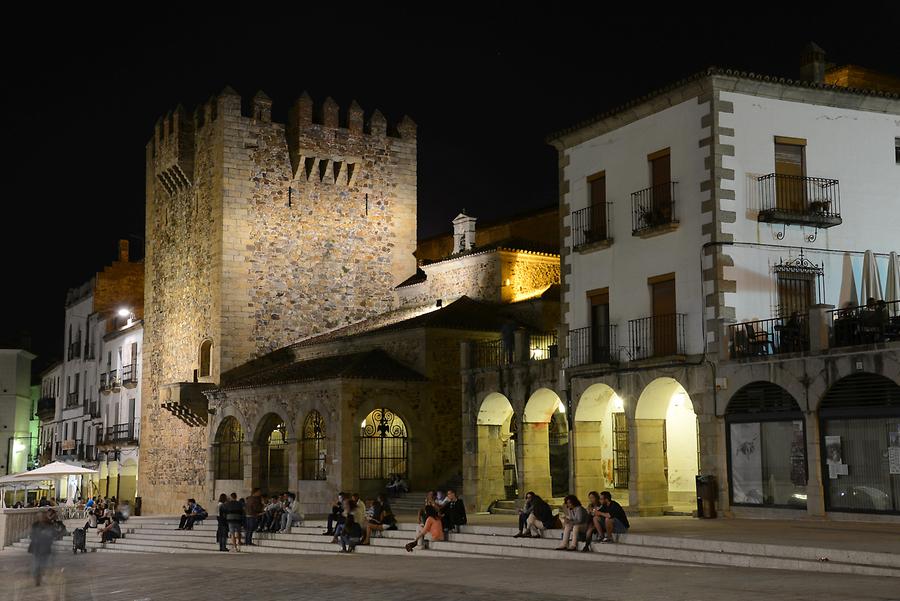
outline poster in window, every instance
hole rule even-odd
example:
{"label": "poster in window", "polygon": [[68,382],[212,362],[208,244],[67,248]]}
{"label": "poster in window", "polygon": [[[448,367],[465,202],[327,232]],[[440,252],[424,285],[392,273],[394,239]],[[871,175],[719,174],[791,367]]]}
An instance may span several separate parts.
{"label": "poster in window", "polygon": [[889,466],[889,473],[892,475],[900,475],[900,426],[898,426],[898,430],[894,432],[889,432],[889,446],[888,450]]}
{"label": "poster in window", "polygon": [[759,422],[749,423],[731,424],[731,462],[733,503],[763,504],[762,451],[761,447],[760,426]]}
{"label": "poster in window", "polygon": [[804,438],[804,426],[801,420],[793,421],[793,434],[791,444],[791,453],[790,457],[791,463],[791,483],[797,486],[807,486],[806,460]]}
{"label": "poster in window", "polygon": [[841,436],[825,436],[826,458],[826,463],[828,467],[829,475],[829,479],[836,479],[840,475],[848,475],[848,466],[843,461],[842,455],[841,440]]}

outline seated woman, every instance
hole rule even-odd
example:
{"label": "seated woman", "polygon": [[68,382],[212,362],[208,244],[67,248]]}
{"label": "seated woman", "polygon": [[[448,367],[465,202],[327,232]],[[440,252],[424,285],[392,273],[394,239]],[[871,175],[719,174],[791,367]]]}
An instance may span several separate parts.
{"label": "seated woman", "polygon": [[532,537],[541,538],[543,531],[549,529],[553,528],[555,522],[551,507],[538,494],[532,494],[532,511],[527,519],[526,524],[528,529],[526,533],[521,536],[525,537]]}
{"label": "seated woman", "polygon": [[110,520],[108,519],[104,527],[98,529],[98,534],[102,543],[110,542],[114,542],[115,539],[121,538],[121,530],[118,523],[115,519]]}
{"label": "seated woman", "polygon": [[436,501],[436,491],[427,491],[423,507],[419,509],[417,516],[417,524],[424,524],[427,517],[426,512],[426,508],[430,506],[436,508],[435,499]]}
{"label": "seated woman", "polygon": [[360,544],[367,545],[369,544],[373,532],[380,532],[386,529],[396,529],[394,517],[384,494],[379,494],[376,499],[372,504],[372,515],[368,519],[366,526],[366,530]]}
{"label": "seated woman", "polygon": [[438,515],[437,509],[432,505],[428,505],[423,509],[426,517],[425,523],[421,530],[414,540],[407,544],[405,547],[408,552],[412,552],[421,539],[423,542],[426,536],[430,536],[430,541],[439,541],[444,540],[443,527],[441,519]]}
{"label": "seated woman", "polygon": [[360,525],[354,517],[353,513],[349,513],[341,529],[341,533],[339,537],[342,553],[347,553],[352,552],[357,544],[361,541],[362,533],[362,529]]}
{"label": "seated woman", "polygon": [[603,531],[600,525],[600,519],[599,512],[603,511],[600,496],[597,491],[592,491],[588,493],[589,497],[589,504],[586,508],[589,520],[585,533],[585,544],[582,551],[587,552],[591,551],[591,544],[595,533],[603,537]]}
{"label": "seated woman", "polygon": [[586,510],[582,505],[579,499],[574,495],[569,495],[564,498],[565,511],[563,519],[564,530],[561,545],[556,548],[558,550],[568,550],[573,551],[577,550],[577,544],[580,533],[585,530],[590,519]]}

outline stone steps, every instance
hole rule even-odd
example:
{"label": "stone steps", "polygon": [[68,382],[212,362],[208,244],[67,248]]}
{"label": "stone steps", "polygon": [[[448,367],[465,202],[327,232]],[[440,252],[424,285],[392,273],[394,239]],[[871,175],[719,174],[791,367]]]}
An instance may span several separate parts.
{"label": "stone steps", "polygon": [[[451,557],[570,559],[585,561],[622,562],[660,565],[742,567],[900,577],[900,555],[896,554],[751,543],[640,534],[622,535],[618,544],[606,545],[595,543],[590,553],[565,553],[556,550],[561,538],[561,530],[548,531],[543,539],[513,538],[515,528],[498,526],[464,526],[461,533],[451,533],[448,541],[431,542],[428,549],[416,548],[415,555]],[[218,546],[215,541],[216,523],[210,520],[196,525],[192,531],[177,531],[177,520],[169,518],[144,518],[130,521],[123,525],[124,538],[105,545],[98,543],[94,531],[88,531],[88,550],[93,551],[185,553],[189,552],[217,552]],[[255,533],[253,547],[242,547],[242,552],[307,554],[337,553],[340,546],[331,543],[331,538],[323,535],[325,521],[314,520],[293,528],[290,534]],[[386,531],[371,540],[371,544],[357,547],[358,554],[408,555],[403,546],[414,537],[416,524],[402,523],[397,531]],[[58,552],[71,552],[71,535],[53,545]],[[28,540],[14,544],[15,549],[27,549]]]}

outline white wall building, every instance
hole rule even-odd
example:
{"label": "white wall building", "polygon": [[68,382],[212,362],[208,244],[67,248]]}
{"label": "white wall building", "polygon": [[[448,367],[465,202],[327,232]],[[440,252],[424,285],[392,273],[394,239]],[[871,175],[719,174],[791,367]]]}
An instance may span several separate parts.
{"label": "white wall building", "polygon": [[[564,366],[559,385],[595,424],[602,439],[589,452],[607,452],[610,468],[631,473],[621,492],[642,514],[689,507],[695,500],[693,476],[700,473],[718,476],[720,504],[736,513],[762,507],[772,512],[801,507],[816,515],[835,510],[900,514],[900,475],[889,474],[887,462],[869,471],[867,453],[900,442],[900,297],[877,329],[860,327],[874,312],[828,313],[832,309],[886,295],[890,252],[900,252],[900,94],[838,87],[818,81],[793,81],[712,69],[553,136],[560,158],[563,280]],[[615,457],[610,444],[615,412],[623,413],[628,423],[628,448]],[[823,468],[825,435],[843,445],[844,467]],[[879,293],[863,292],[865,251],[870,251],[882,286]],[[859,405],[867,405],[872,423],[843,424],[841,416]],[[850,375],[869,400],[838,398]],[[896,443],[875,435],[882,426],[897,429]],[[738,449],[745,441],[762,450],[748,457]],[[839,354],[851,347],[858,353],[852,361]],[[840,316],[855,333],[842,335]],[[576,444],[573,465],[585,464]],[[614,485],[598,476],[597,487]]]}
{"label": "white wall building", "polygon": [[31,362],[36,356],[22,349],[0,349],[0,474],[6,475],[28,470],[28,460],[32,446],[30,426],[32,411],[31,388]]}

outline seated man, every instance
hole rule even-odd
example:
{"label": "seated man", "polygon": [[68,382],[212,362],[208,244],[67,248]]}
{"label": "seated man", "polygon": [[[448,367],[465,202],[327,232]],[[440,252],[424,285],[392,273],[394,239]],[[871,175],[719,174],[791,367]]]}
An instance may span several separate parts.
{"label": "seated man", "polygon": [[204,520],[208,517],[208,513],[193,499],[189,499],[192,504],[190,514],[184,516],[184,530],[192,530],[194,524]]}
{"label": "seated man", "polygon": [[293,524],[298,523],[296,524],[302,523],[303,517],[300,512],[300,505],[295,496],[294,493],[287,493],[283,512],[281,517],[280,528],[280,533],[287,533]]}
{"label": "seated man", "polygon": [[[179,530],[183,530],[185,527],[188,519],[193,512],[193,507],[195,503],[195,499],[188,499],[185,505],[183,505],[183,515],[181,516],[180,521],[178,528]],[[105,510],[106,509],[102,509],[100,515],[101,520],[106,517]]]}
{"label": "seated man", "polygon": [[327,530],[322,534],[327,535],[334,535],[335,526],[343,523],[344,521],[343,509],[344,501],[349,495],[344,492],[339,492],[336,502],[332,507],[331,512],[327,519]]}
{"label": "seated man", "polygon": [[438,509],[442,515],[443,527],[445,531],[453,530],[458,533],[460,526],[467,524],[467,518],[464,503],[460,498],[458,498],[454,489],[448,489],[445,504]]}
{"label": "seated man", "polygon": [[349,513],[342,527],[339,538],[341,546],[341,552],[346,553],[352,552],[360,541],[362,536],[362,530],[361,525],[357,523],[352,513]]}
{"label": "seated man", "polygon": [[594,519],[594,523],[598,531],[602,533],[601,543],[615,543],[613,535],[618,534],[627,533],[630,526],[626,515],[621,505],[612,500],[611,494],[607,491],[600,492],[601,506]]}
{"label": "seated man", "polygon": [[114,519],[106,521],[106,525],[104,527],[97,529],[102,543],[112,542],[116,539],[121,538],[122,535],[119,523]]}

